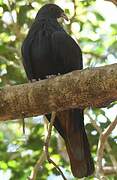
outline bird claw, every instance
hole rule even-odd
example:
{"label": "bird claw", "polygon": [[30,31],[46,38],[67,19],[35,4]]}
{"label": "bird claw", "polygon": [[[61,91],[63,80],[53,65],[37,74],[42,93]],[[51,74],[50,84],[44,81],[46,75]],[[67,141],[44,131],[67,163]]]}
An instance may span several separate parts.
{"label": "bird claw", "polygon": [[47,75],[46,78],[48,79],[56,77],[56,75]]}
{"label": "bird claw", "polygon": [[53,78],[62,74],[58,73],[57,75],[47,75],[46,78],[48,79]]}

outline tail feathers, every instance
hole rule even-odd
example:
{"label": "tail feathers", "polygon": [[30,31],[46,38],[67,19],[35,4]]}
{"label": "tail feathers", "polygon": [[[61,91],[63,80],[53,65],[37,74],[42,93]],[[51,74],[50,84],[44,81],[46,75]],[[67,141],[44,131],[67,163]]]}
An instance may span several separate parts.
{"label": "tail feathers", "polygon": [[57,116],[55,120],[55,124],[54,125],[57,130],[63,138],[65,141],[66,147],[70,161],[71,167],[72,172],[74,176],[80,178],[90,176],[94,171],[94,165],[92,157],[91,158],[90,148],[84,126],[84,122],[83,111],[78,109],[72,109],[74,110],[69,110],[63,111],[57,114]]}
{"label": "tail feathers", "polygon": [[[72,138],[69,140],[64,141],[66,142],[66,146],[67,150],[71,165],[71,169],[74,176],[80,178],[90,176],[92,173],[93,175],[94,169],[94,165],[93,160],[91,156],[90,149],[87,137],[85,131],[84,132],[80,131],[82,132],[78,132],[72,140]],[[75,149],[73,148],[75,145]]]}

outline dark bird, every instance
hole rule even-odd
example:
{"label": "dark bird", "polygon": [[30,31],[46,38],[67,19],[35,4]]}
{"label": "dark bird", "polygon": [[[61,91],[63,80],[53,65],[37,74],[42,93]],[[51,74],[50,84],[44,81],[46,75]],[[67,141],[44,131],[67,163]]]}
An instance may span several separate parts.
{"label": "dark bird", "polygon": [[[22,47],[23,64],[28,78],[31,82],[34,79],[38,80],[39,79],[46,79],[48,75],[53,75],[64,74],[70,72],[74,70],[79,70],[83,68],[82,55],[81,49],[75,41],[69,36],[58,22],[57,19],[61,17],[67,20],[67,17],[64,12],[61,8],[54,4],[46,4],[39,10],[33,24],[32,25],[27,36],[24,41]],[[84,119],[83,110],[78,109],[72,109],[61,112],[59,112],[56,116],[54,125],[57,130],[64,139],[69,158],[70,159],[71,169],[74,176],[80,178],[90,176],[94,171],[94,164],[91,156],[90,149],[87,137],[84,126]],[[48,120],[50,120],[51,115],[49,113],[47,116]]]}

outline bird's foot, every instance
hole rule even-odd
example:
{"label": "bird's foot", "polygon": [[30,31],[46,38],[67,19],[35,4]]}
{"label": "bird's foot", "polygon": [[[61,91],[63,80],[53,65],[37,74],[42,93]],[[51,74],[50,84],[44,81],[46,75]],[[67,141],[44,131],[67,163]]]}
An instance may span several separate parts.
{"label": "bird's foot", "polygon": [[48,79],[53,78],[62,74],[58,73],[57,75],[47,75],[46,78]]}
{"label": "bird's foot", "polygon": [[48,79],[56,77],[56,75],[47,75],[46,78]]}

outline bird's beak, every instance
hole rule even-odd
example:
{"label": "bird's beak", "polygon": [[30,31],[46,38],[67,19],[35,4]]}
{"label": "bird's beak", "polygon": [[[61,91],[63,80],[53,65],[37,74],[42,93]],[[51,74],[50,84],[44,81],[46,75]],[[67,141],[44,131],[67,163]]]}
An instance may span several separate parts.
{"label": "bird's beak", "polygon": [[65,13],[64,12],[61,14],[61,18],[62,16],[66,21],[70,21],[69,20]]}

